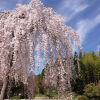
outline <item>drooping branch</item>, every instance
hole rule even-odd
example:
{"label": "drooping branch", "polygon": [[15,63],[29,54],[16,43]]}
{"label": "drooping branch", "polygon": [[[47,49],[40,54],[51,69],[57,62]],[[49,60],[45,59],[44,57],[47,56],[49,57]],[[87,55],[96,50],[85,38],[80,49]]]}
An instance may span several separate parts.
{"label": "drooping branch", "polygon": [[[68,79],[68,87],[70,87],[70,80],[72,76],[71,73],[72,68],[73,64],[72,57],[72,49],[74,45],[80,48],[80,42],[79,35],[70,27],[65,25],[63,20],[61,16],[56,14],[51,8],[47,8],[38,0],[32,0],[29,4],[25,5],[22,5],[18,4],[18,8],[14,10],[9,12],[6,11],[0,15],[0,79],[2,79],[3,80],[5,76],[6,78],[8,68],[10,72],[8,76],[15,79],[16,81],[21,80],[24,84],[28,84],[28,80],[30,73],[34,73],[35,65],[35,52],[37,52],[37,55],[38,67],[40,67],[40,58],[43,57],[46,65],[48,63],[50,64],[49,68],[50,76],[48,77],[47,75],[47,79],[51,78],[50,82],[54,85],[56,83],[57,75],[53,74],[55,73],[55,69],[54,62],[57,57],[60,62],[61,68],[60,66],[60,70],[56,73],[59,74],[61,79],[61,83],[65,83],[65,79],[66,79],[64,75],[66,72],[66,76]],[[8,55],[12,53],[11,52],[13,53],[12,65],[13,66],[9,69]],[[66,68],[63,67],[65,67],[62,62],[64,57],[68,58],[67,59],[66,64]],[[65,91],[65,87],[64,84],[61,90]]]}

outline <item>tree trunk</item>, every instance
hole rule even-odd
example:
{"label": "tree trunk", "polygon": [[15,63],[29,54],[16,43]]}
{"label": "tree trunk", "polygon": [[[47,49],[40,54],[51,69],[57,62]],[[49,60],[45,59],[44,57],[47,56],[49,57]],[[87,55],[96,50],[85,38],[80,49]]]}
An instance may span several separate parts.
{"label": "tree trunk", "polygon": [[3,83],[3,86],[1,90],[0,100],[3,100],[4,98],[7,85],[7,77]]}

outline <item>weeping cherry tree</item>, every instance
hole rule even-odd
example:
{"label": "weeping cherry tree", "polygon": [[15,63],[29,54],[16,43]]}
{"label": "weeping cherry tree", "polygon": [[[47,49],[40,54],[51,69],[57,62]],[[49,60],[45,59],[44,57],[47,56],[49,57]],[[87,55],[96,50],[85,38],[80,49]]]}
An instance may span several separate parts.
{"label": "weeping cherry tree", "polygon": [[[80,42],[79,35],[70,27],[65,25],[62,17],[52,10],[52,8],[48,8],[44,7],[44,6],[40,0],[32,0],[29,4],[21,5],[22,4],[17,4],[18,8],[14,10],[10,11],[5,11],[0,14],[0,80],[2,80],[3,84],[2,90],[1,91],[0,100],[4,98],[5,91],[6,89],[7,83],[10,79],[14,79],[17,83],[19,80],[30,87],[28,87],[32,92],[31,86],[32,82],[28,81],[30,75],[34,75],[35,67],[35,62],[36,58],[35,56],[35,52],[37,52],[37,66],[39,69],[40,65],[40,59],[43,57],[46,66],[47,62],[49,64],[47,72],[45,76],[45,83],[46,85],[50,84],[55,87],[56,87],[57,83],[56,79],[58,74],[60,75],[60,86],[58,90],[61,95],[65,92],[66,88],[70,88],[71,90],[70,80],[72,77],[72,69],[73,65],[72,54],[73,46],[76,47],[80,48]],[[54,61],[56,58],[59,60],[61,67],[60,65],[59,71],[55,72]],[[66,69],[62,62],[64,57],[68,58],[67,59],[66,64]],[[68,83],[66,87],[65,83],[65,80],[67,79]],[[66,77],[64,75],[66,72]],[[32,98],[32,94],[30,98]]]}

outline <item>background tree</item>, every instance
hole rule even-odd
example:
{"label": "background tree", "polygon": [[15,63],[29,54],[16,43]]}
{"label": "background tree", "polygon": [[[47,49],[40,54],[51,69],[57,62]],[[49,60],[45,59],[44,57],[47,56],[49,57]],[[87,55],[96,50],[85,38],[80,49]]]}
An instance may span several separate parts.
{"label": "background tree", "polygon": [[[74,60],[73,76],[73,79],[71,80],[72,90],[73,91],[78,94],[82,94],[83,92],[84,84],[84,80],[82,76],[81,69],[82,71],[81,66],[82,65],[81,62],[82,54],[80,51],[79,55],[79,57],[76,51],[74,54],[73,60]],[[80,66],[80,64],[81,64],[81,65]]]}
{"label": "background tree", "polygon": [[44,73],[44,69],[43,69],[41,74],[37,75],[36,74],[35,83],[35,94],[40,94],[38,93],[42,94],[45,94],[45,88],[44,90],[45,87],[43,83]]}
{"label": "background tree", "polygon": [[[82,94],[84,93],[84,89],[87,85],[88,84],[91,86],[91,83],[95,83],[93,84],[98,85],[98,83],[100,79],[100,57],[99,53],[91,52],[87,53],[85,53],[82,55],[81,53],[81,58],[79,53],[79,57],[80,69],[80,76],[79,76],[72,81],[72,89],[75,93]],[[74,67],[78,68],[77,67],[77,64],[75,60],[74,58],[74,61]],[[76,74],[74,73],[78,70],[74,69],[75,72],[73,73],[75,77]],[[74,56],[75,59],[76,55],[76,52]],[[93,87],[90,88],[94,89],[93,88]],[[91,92],[90,93],[91,95]]]}

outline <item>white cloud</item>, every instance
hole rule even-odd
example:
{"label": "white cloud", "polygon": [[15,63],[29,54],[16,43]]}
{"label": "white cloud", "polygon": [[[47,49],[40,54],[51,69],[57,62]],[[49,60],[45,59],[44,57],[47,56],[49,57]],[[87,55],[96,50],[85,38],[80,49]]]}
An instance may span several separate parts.
{"label": "white cloud", "polygon": [[82,38],[81,42],[83,42],[84,41],[87,34],[87,33],[91,31],[91,29],[92,29],[97,25],[100,23],[100,14],[95,17],[96,18],[82,20],[77,23],[77,32],[81,34],[83,38]]}
{"label": "white cloud", "polygon": [[84,10],[89,6],[87,5],[81,5],[78,7],[76,7],[75,12],[75,14]]}
{"label": "white cloud", "polygon": [[80,12],[84,11],[89,5],[83,2],[85,0],[62,0],[62,3],[59,5],[57,11],[58,9],[58,13],[59,12],[64,16],[66,16],[69,20],[73,18],[74,17],[76,17],[74,16]]}

